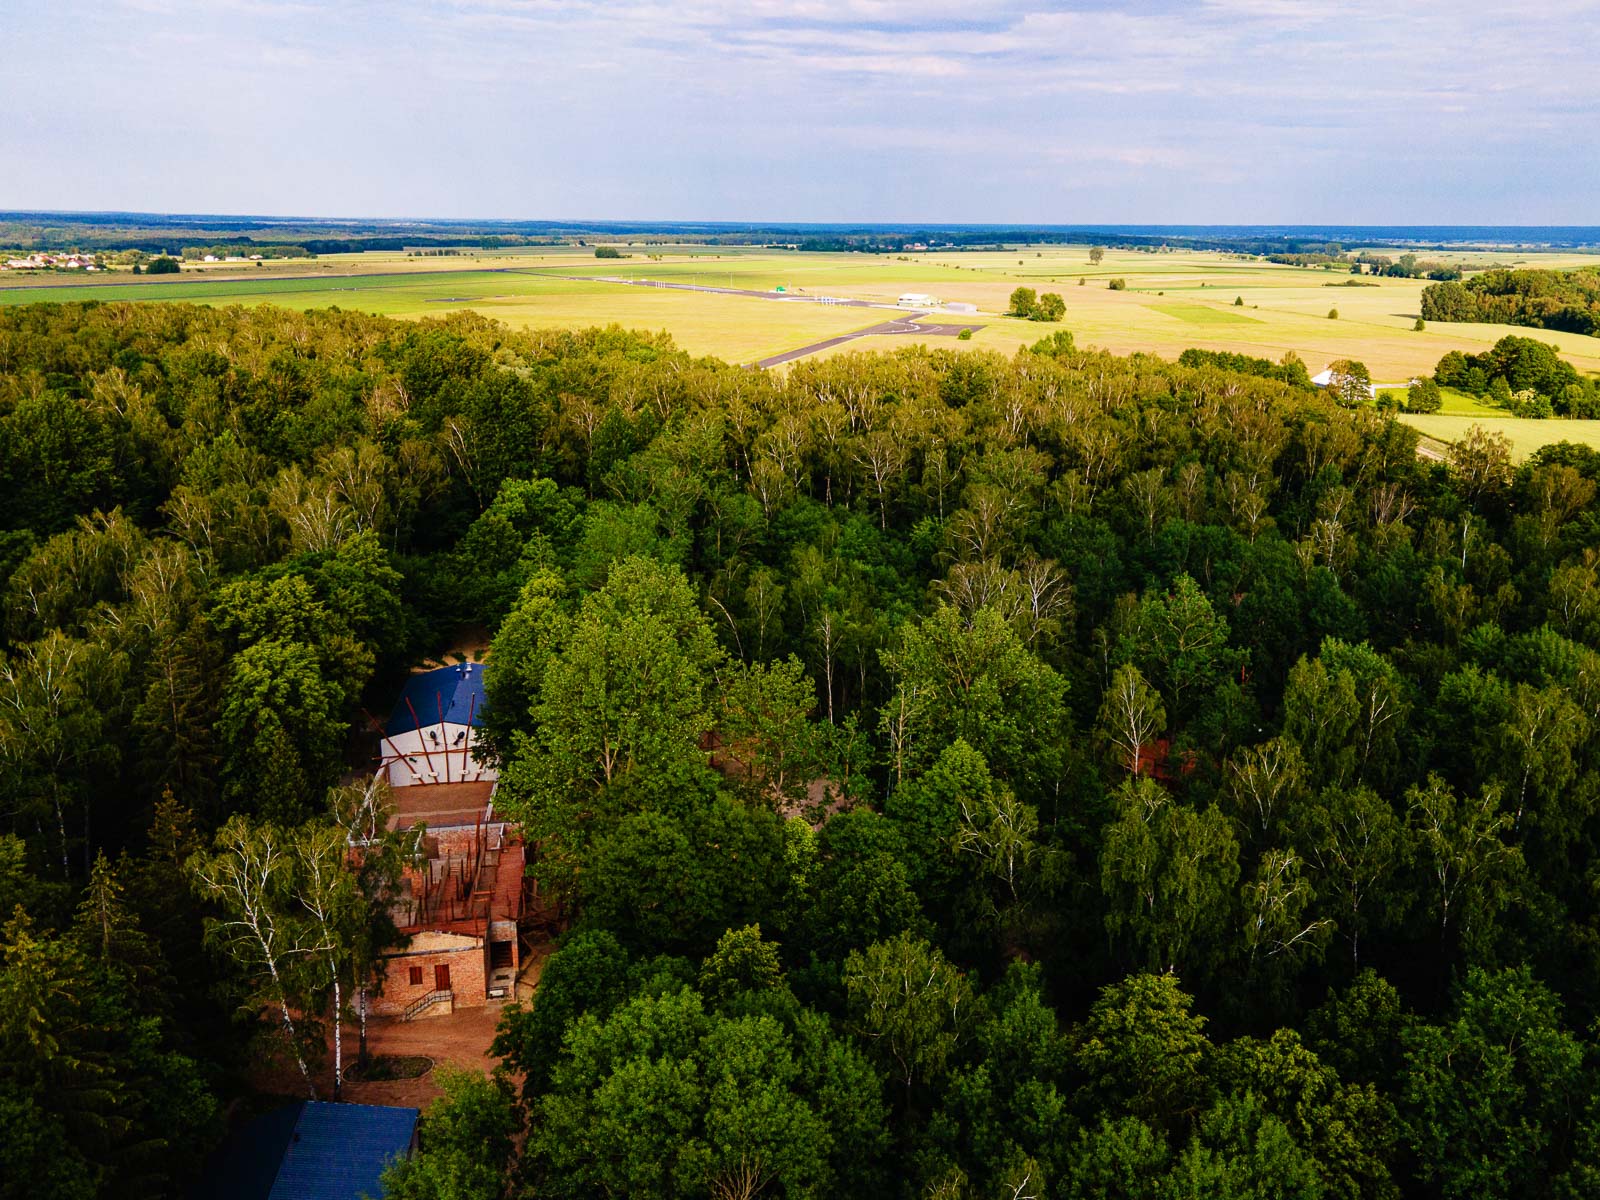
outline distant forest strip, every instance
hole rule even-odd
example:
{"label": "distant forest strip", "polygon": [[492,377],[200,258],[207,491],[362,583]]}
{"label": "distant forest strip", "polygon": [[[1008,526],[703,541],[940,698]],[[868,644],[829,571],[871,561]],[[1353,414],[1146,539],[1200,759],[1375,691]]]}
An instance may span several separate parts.
{"label": "distant forest strip", "polygon": [[152,253],[175,252],[181,245],[206,244],[258,250],[290,242],[317,254],[455,247],[496,247],[581,243],[593,238],[655,240],[729,246],[786,246],[805,251],[885,253],[902,251],[907,244],[953,249],[991,249],[1026,244],[1103,245],[1126,249],[1177,249],[1210,250],[1265,256],[1322,258],[1341,253],[1340,244],[1402,244],[1423,250],[1490,248],[1512,242],[1564,249],[1600,244],[1600,228],[1502,229],[1467,227],[1288,229],[1274,227],[1132,226],[809,224],[794,223],[499,221],[440,220],[378,221],[195,215],[0,211],[0,247],[30,250],[137,249]]}
{"label": "distant forest strip", "polygon": [[[495,1200],[516,1184],[536,1196],[1038,1197],[1179,1200],[1596,1196],[1600,1155],[1600,453],[1562,443],[1514,468],[1505,439],[1478,431],[1424,462],[1413,429],[1305,386],[1297,366],[1197,353],[1183,363],[1081,350],[1063,330],[1012,356],[914,348],[801,363],[780,377],[690,356],[659,334],[514,330],[471,313],[411,323],[349,312],[152,304],[36,304],[0,310],[0,1198],[180,1195],[266,1050],[318,1066],[326,1029],[395,937],[383,924],[395,877],[345,853],[351,828],[384,829],[343,790],[352,725],[464,626],[490,630],[488,734],[503,770],[496,802],[526,832],[539,885],[574,921],[527,1006],[508,1006],[494,1050],[515,1077],[453,1084],[389,1195]],[[1554,380],[1538,348],[1514,347],[1462,369]],[[271,942],[249,935],[248,910],[275,916]]]}
{"label": "distant forest strip", "polygon": [[1528,269],[1486,271],[1462,283],[1448,282],[1431,285],[1423,290],[1421,314],[1424,320],[1447,322],[1476,322],[1510,324],[1593,335],[1600,331],[1600,265],[1568,271]]}

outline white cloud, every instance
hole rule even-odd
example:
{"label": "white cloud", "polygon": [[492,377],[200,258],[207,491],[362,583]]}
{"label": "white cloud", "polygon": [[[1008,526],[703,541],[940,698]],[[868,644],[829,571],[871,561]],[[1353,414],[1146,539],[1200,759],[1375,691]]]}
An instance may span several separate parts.
{"label": "white cloud", "polygon": [[[1592,167],[1600,0],[1548,0],[1513,11],[1478,0],[1395,5],[1392,0],[1179,0],[972,3],[965,0],[239,0],[60,0],[8,17],[8,72],[0,78],[0,151],[23,168],[0,182],[0,205],[39,203],[76,177],[64,162],[72,141],[101,135],[94,183],[107,207],[136,204],[115,194],[145,129],[182,131],[213,170],[202,178],[173,163],[170,198],[149,206],[187,208],[185,187],[253,211],[272,209],[272,173],[226,168],[231,158],[292,146],[304,170],[348,190],[319,207],[361,213],[381,202],[418,214],[445,200],[476,216],[464,187],[521,216],[592,212],[587,195],[646,214],[665,188],[703,216],[766,215],[751,208],[812,194],[773,183],[780,162],[823,195],[893,196],[940,189],[963,220],[1014,211],[1029,189],[1052,185],[1100,206],[1084,219],[1274,219],[1297,214],[1266,210],[1281,202],[1305,206],[1319,175],[1360,171],[1372,205],[1434,190],[1439,212],[1486,220],[1509,194],[1549,206],[1552,220],[1589,218]],[[432,184],[424,156],[477,156],[467,178]],[[1172,196],[1196,211],[1153,210],[1151,198]],[[1321,210],[1304,219],[1351,220],[1361,214]],[[83,53],[64,62],[51,49],[70,42]],[[1490,145],[1495,159],[1468,167]]]}

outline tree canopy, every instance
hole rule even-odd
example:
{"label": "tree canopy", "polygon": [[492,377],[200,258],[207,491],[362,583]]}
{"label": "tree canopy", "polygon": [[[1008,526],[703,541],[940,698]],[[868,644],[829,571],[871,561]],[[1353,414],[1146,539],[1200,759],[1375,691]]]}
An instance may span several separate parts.
{"label": "tree canopy", "polygon": [[[258,1050],[282,1056],[306,1093],[343,1061],[334,1033],[392,932],[381,917],[400,861],[358,732],[424,656],[488,640],[486,747],[501,771],[496,804],[524,833],[541,895],[561,902],[563,926],[531,1004],[508,1006],[495,1044],[502,1076],[446,1080],[417,1157],[390,1177],[395,1195],[928,1196],[1589,1196],[1600,1176],[1600,895],[1593,864],[1600,856],[1600,454],[1560,443],[1517,463],[1504,439],[1480,430],[1423,459],[1413,431],[1353,396],[1363,371],[1342,363],[1334,395],[1310,388],[1303,364],[1192,350],[1175,363],[1081,348],[1065,329],[1010,357],[963,348],[838,355],[769,375],[690,356],[655,334],[513,330],[473,315],[404,323],[349,312],[48,303],[0,309],[0,784],[0,1194],[172,1194],[185,1188]],[[1447,366],[1517,396],[1572,383],[1536,341]]]}

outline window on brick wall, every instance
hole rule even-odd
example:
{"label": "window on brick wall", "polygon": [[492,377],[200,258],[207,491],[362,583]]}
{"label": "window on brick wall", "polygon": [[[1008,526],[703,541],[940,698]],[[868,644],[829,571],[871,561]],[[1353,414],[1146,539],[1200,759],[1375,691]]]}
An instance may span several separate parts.
{"label": "window on brick wall", "polygon": [[413,986],[422,985],[424,976],[423,968],[419,966],[413,966],[409,968],[409,983]]}

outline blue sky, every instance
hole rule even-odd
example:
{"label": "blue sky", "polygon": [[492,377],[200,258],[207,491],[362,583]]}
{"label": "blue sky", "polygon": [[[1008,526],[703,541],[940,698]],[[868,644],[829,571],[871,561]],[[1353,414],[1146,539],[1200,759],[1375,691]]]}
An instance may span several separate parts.
{"label": "blue sky", "polygon": [[929,0],[678,0],[0,0],[0,208],[112,209],[300,215],[833,221],[1600,224],[1600,1],[1268,0],[1030,3]]}

